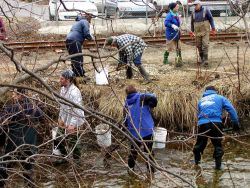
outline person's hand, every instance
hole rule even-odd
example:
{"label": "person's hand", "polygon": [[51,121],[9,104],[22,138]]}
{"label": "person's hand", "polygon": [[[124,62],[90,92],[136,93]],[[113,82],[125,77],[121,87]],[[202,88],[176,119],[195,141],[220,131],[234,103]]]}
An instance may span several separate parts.
{"label": "person's hand", "polygon": [[170,26],[176,31],[180,30],[179,29],[179,27],[173,24]]}
{"label": "person's hand", "polygon": [[189,32],[189,36],[192,38],[196,36],[195,35],[193,32]]}
{"label": "person's hand", "polygon": [[58,126],[62,128],[65,128],[65,126],[64,122],[60,119],[58,121]]}
{"label": "person's hand", "polygon": [[238,122],[237,123],[233,123],[233,130],[238,132],[240,130],[240,126]]}
{"label": "person's hand", "polygon": [[216,31],[214,27],[211,32],[211,33],[214,37],[216,35]]}
{"label": "person's hand", "polygon": [[74,133],[75,131],[75,126],[74,126],[71,125],[67,126],[66,130],[67,128],[67,133],[70,134]]}

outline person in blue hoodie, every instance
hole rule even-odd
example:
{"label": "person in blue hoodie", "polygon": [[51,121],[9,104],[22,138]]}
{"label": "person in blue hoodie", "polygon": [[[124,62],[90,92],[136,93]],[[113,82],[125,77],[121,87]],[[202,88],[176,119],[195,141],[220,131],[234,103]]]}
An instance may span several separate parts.
{"label": "person in blue hoodie", "polygon": [[[80,13],[76,18],[76,23],[74,23],[70,31],[67,35],[66,40],[66,47],[68,51],[69,55],[77,54],[78,53],[82,53],[82,46],[85,39],[92,40],[93,40],[93,38],[89,30],[89,24],[91,21],[92,16],[86,13]],[[88,79],[85,74],[85,71],[83,67],[83,56],[79,56],[71,58],[71,62],[72,70],[75,74],[77,78],[75,79],[78,81],[82,80],[78,78],[86,79],[84,80]]]}
{"label": "person in blue hoodie", "polygon": [[224,153],[222,145],[222,135],[223,137],[222,130],[223,126],[222,121],[222,114],[225,109],[228,112],[231,118],[233,124],[233,128],[235,131],[239,130],[239,122],[237,113],[235,109],[229,100],[223,96],[217,94],[216,88],[213,86],[208,86],[205,90],[202,97],[198,103],[198,134],[196,143],[193,150],[195,162],[196,166],[199,164],[201,159],[201,155],[206,147],[209,136],[214,147],[214,151],[213,156],[215,160],[215,169],[221,169],[221,165],[222,159]]}
{"label": "person in blue hoodie", "polygon": [[182,66],[182,62],[181,51],[179,42],[180,38],[180,27],[181,23],[180,18],[178,12],[179,8],[179,4],[177,3],[170,3],[169,6],[169,12],[166,16],[166,18],[164,22],[166,29],[166,33],[165,31],[166,37],[166,42],[167,46],[164,56],[163,64],[169,64],[168,58],[169,56],[169,52],[175,50],[176,50],[177,56],[179,60],[177,61],[176,62],[175,66]]}
{"label": "person in blue hoodie", "polygon": [[[154,154],[152,148],[153,142],[151,142],[153,137],[154,120],[152,116],[151,109],[157,106],[157,99],[155,95],[151,93],[143,93],[137,92],[136,88],[132,85],[128,85],[126,89],[127,98],[126,98],[124,111],[126,115],[125,119],[125,123],[130,134],[133,138],[135,142],[139,147],[142,145],[144,146],[144,152],[149,153],[149,157],[152,161]],[[129,172],[134,171],[135,163],[138,153],[134,145],[131,145],[130,153],[128,159]],[[154,175],[155,170],[152,166],[147,163],[147,168],[150,176]],[[143,142],[144,141],[150,141],[148,142]]]}

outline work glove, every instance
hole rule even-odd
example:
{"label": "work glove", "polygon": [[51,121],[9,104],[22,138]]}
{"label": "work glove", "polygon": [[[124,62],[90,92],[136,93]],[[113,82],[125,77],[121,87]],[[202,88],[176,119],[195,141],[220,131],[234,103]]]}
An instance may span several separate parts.
{"label": "work glove", "polygon": [[215,36],[216,35],[216,31],[214,27],[211,32],[212,36]]}
{"label": "work glove", "polygon": [[233,130],[235,131],[239,131],[240,130],[240,126],[238,122],[234,123],[233,124]]}
{"label": "work glove", "polygon": [[173,24],[170,26],[176,31],[180,30],[179,29],[179,27]]}
{"label": "work glove", "polygon": [[189,32],[189,36],[192,38],[196,36],[195,35],[193,32]]}

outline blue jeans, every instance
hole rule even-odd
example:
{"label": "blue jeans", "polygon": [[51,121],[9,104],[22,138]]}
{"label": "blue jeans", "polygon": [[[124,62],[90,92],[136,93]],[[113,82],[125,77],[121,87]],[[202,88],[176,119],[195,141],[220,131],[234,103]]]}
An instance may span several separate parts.
{"label": "blue jeans", "polygon": [[[72,70],[75,74],[77,77],[82,76],[84,76],[85,70],[84,72],[83,65],[83,55],[71,58],[71,62]],[[70,40],[66,40],[66,47],[68,51],[69,55],[77,54],[78,53],[82,53],[82,45],[80,41]]]}

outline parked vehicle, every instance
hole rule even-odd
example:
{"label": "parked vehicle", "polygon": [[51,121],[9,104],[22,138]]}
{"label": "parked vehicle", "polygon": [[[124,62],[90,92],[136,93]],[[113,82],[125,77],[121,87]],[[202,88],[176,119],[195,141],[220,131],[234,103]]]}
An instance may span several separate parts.
{"label": "parked vehicle", "polygon": [[117,0],[93,0],[93,1],[97,7],[99,15],[100,13],[104,13],[103,17],[108,18],[111,16],[116,16],[117,9],[118,5],[117,4]]}
{"label": "parked vehicle", "polygon": [[145,17],[147,13],[148,17],[154,17],[156,13],[156,11],[155,6],[151,3],[150,3],[146,0],[118,0],[118,11],[117,11],[120,18],[129,17]]}
{"label": "parked vehicle", "polygon": [[59,0],[50,0],[49,3],[49,16],[50,20],[55,20],[57,14],[58,16],[58,20],[74,20],[78,14],[80,12],[78,11],[69,11],[71,9],[76,9],[81,10],[94,15],[98,17],[98,13],[96,5],[88,0],[63,0],[64,3],[67,9],[69,9],[69,10],[65,10],[62,4]]}
{"label": "parked vehicle", "polygon": [[[214,17],[227,16],[229,16],[234,15],[233,11],[232,11],[228,2],[226,1],[202,1],[202,6],[204,7],[208,7]],[[189,3],[189,11],[192,12],[194,11],[194,6],[192,6],[192,3]]]}

